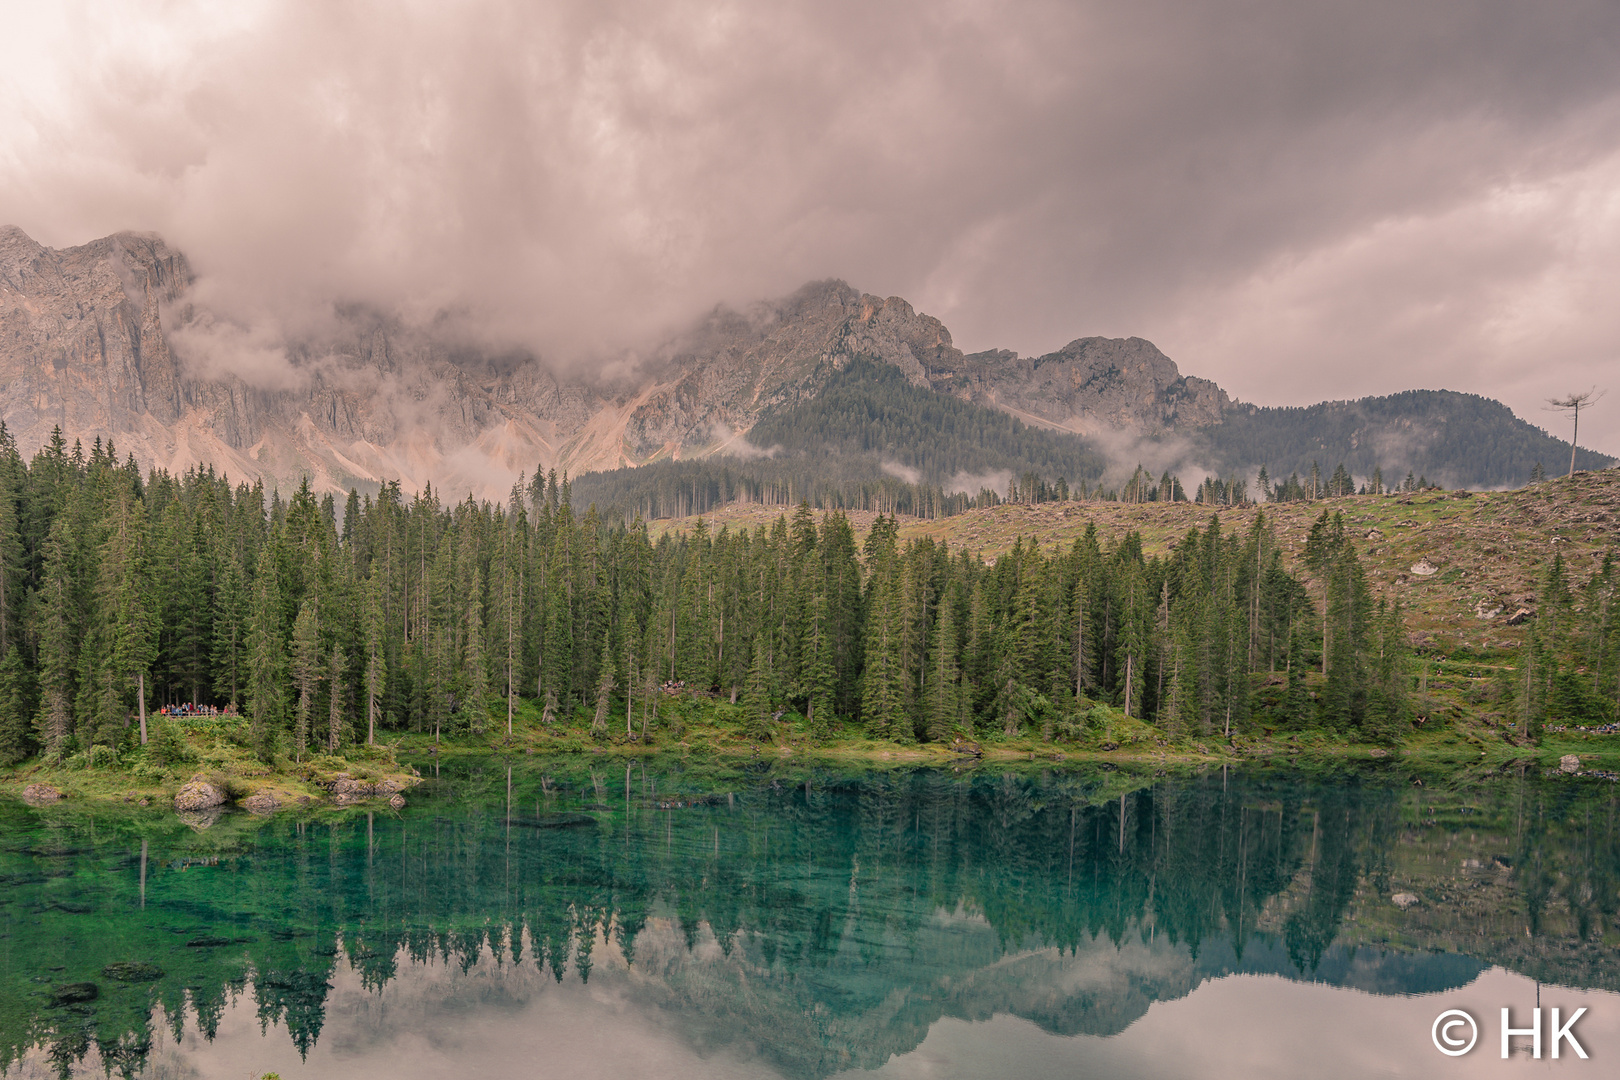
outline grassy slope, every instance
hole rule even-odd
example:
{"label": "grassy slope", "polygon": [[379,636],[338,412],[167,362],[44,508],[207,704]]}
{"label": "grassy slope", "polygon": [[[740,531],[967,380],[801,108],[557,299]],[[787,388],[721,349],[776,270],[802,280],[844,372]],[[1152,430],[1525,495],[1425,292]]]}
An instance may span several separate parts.
{"label": "grassy slope", "polygon": [[[1608,470],[1504,492],[1427,492],[1380,496],[1353,496],[1315,501],[1220,509],[1223,529],[1245,531],[1261,513],[1273,524],[1291,570],[1304,575],[1300,559],[1310,526],[1323,509],[1343,515],[1366,566],[1374,594],[1402,598],[1416,645],[1441,656],[1490,654],[1519,646],[1524,631],[1506,623],[1522,603],[1532,607],[1537,583],[1554,551],[1563,552],[1573,583],[1583,582],[1599,565],[1605,551],[1620,545],[1620,470]],[[935,520],[901,519],[902,538],[932,537],[992,558],[1010,549],[1018,538],[1037,537],[1045,549],[1064,549],[1094,523],[1105,547],[1117,542],[1128,530],[1140,533],[1147,555],[1166,555],[1189,529],[1207,526],[1213,510],[1192,503],[1131,505],[1099,502],[1008,504]],[[769,526],[784,510],[744,503],[705,517],[712,529]],[[696,519],[670,519],[654,522],[654,534],[686,531]],[[848,515],[859,536],[865,534],[877,514],[857,511]],[[1424,559],[1437,570],[1431,576],[1414,573],[1412,567]]]}

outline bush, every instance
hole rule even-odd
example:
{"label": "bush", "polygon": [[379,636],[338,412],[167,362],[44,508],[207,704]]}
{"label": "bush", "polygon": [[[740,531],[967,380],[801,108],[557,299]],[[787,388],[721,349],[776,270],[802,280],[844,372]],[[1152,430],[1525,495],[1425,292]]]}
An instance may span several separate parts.
{"label": "bush", "polygon": [[1094,732],[1090,713],[1076,710],[1067,710],[1057,717],[1052,724],[1054,738],[1060,741],[1078,742],[1087,739]]}
{"label": "bush", "polygon": [[85,751],[69,755],[61,763],[63,768],[74,769],[104,769],[117,768],[120,764],[120,755],[115,747],[99,744],[93,744]]}
{"label": "bush", "polygon": [[144,782],[156,784],[165,782],[169,774],[167,769],[149,760],[144,760],[133,763],[128,771],[137,779]]}
{"label": "bush", "polygon": [[159,766],[183,765],[196,762],[197,756],[177,724],[165,719],[161,719],[151,726],[146,752],[149,760]]}
{"label": "bush", "polygon": [[353,745],[348,756],[364,761],[385,763],[391,767],[397,766],[394,747],[388,744],[380,742],[375,744],[358,743]]}

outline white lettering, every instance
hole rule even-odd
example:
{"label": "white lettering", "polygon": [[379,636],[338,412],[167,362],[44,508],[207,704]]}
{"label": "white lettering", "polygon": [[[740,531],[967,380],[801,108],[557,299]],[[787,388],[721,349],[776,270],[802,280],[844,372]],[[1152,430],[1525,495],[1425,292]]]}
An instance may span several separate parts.
{"label": "white lettering", "polygon": [[1576,1010],[1567,1023],[1560,1026],[1560,1009],[1555,1007],[1551,1011],[1552,1036],[1551,1041],[1551,1057],[1558,1060],[1560,1054],[1560,1041],[1567,1040],[1580,1058],[1587,1059],[1588,1055],[1573,1034],[1572,1029],[1581,1016],[1587,1011],[1585,1007]]}
{"label": "white lettering", "polygon": [[1503,1007],[1501,1011],[1501,1058],[1505,1060],[1510,1056],[1510,1036],[1528,1035],[1533,1036],[1533,1058],[1541,1059],[1542,1040],[1541,1031],[1541,1008],[1534,1008],[1532,1024],[1529,1028],[1511,1028],[1509,1008]]}

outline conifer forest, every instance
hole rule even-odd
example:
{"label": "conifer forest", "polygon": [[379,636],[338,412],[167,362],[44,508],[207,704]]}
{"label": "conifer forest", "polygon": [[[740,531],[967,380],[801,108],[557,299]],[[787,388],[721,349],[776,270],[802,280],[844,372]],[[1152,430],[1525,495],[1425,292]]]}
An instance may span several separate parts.
{"label": "conifer forest", "polygon": [[[262,759],[330,751],[392,732],[498,735],[525,700],[542,711],[543,724],[653,743],[668,734],[659,703],[672,689],[711,700],[717,716],[763,739],[786,717],[823,737],[849,730],[905,744],[1035,732],[1058,741],[1086,736],[1112,714],[1183,740],[1316,726],[1362,740],[1393,741],[1410,728],[1413,678],[1399,604],[1375,599],[1340,517],[1317,517],[1304,553],[1305,579],[1290,574],[1264,515],[1239,535],[1212,516],[1161,557],[1146,558],[1135,534],[1104,547],[1093,528],[1063,549],[1024,539],[994,561],[931,539],[901,541],[894,519],[880,516],[861,543],[844,514],[801,507],[766,527],[650,537],[644,522],[609,522],[573,504],[569,482],[553,474],[514,488],[506,504],[441,504],[430,490],[408,499],[392,484],[372,497],[317,498],[306,485],[287,499],[204,472],[146,475],[98,444],[87,454],[55,441],[26,464],[8,441],[0,458],[0,756],[100,754],[148,737],[151,713],[174,705],[237,714]],[[1563,719],[1612,719],[1616,694],[1615,564],[1611,557],[1590,583],[1569,582],[1557,558],[1550,563],[1541,616],[1506,694],[1531,730],[1551,710]]]}

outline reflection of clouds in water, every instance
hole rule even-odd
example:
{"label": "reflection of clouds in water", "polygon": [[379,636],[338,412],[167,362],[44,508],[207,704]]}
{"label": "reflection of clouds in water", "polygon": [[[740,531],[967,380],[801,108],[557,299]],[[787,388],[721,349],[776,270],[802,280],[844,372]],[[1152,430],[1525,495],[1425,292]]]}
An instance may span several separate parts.
{"label": "reflection of clouds in water", "polygon": [[[1535,982],[1496,968],[1456,990],[1426,995],[1383,995],[1262,975],[1233,975],[1200,982],[1185,947],[1128,939],[1118,948],[1102,936],[1069,955],[1047,948],[1003,957],[948,987],[920,982],[897,999],[945,999],[945,1016],[930,1021],[915,1047],[897,1048],[873,1070],[880,1077],[1104,1076],[1164,1080],[1236,1077],[1477,1075],[1508,1066],[1495,1056],[1497,1010],[1505,1004],[1525,1012],[1535,1003]],[[765,1030],[748,1021],[770,1020],[782,1001],[769,984],[776,978],[738,947],[723,951],[705,924],[688,948],[683,931],[670,919],[653,919],[639,936],[634,970],[613,945],[598,939],[589,983],[570,973],[558,982],[532,959],[498,965],[488,951],[466,972],[457,962],[412,963],[401,954],[398,976],[376,993],[344,962],[334,976],[321,1037],[304,1062],[279,1026],[261,1033],[254,997],[244,993],[225,1009],[214,1041],[203,1040],[190,1020],[179,1044],[157,1016],[148,1077],[341,1076],[348,1080],[412,1080],[419,1077],[744,1078],[823,1074],[815,1068],[776,1068]],[[1542,1005],[1590,1009],[1576,1031],[1593,1059],[1620,1041],[1620,994],[1542,987]],[[1463,1007],[1481,1021],[1480,1048],[1458,1062],[1440,1058],[1429,1045],[1428,1026],[1440,1010]],[[1079,999],[1088,1006],[1118,998],[1111,1035],[1054,1033],[1051,1018]],[[904,1019],[886,1007],[826,1025],[823,1038],[872,1040]],[[45,1076],[54,1071],[37,1050],[6,1076]],[[782,1041],[792,1043],[803,1016],[775,1015]],[[92,1051],[74,1075],[101,1076],[101,1063]],[[873,1075],[858,1067],[838,1076]]]}
{"label": "reflection of clouds in water", "polygon": [[[570,973],[559,983],[535,965],[530,952],[522,963],[497,965],[488,953],[466,973],[457,962],[413,963],[401,955],[398,975],[378,993],[365,989],[358,974],[344,962],[335,973],[321,1037],[303,1064],[285,1031],[274,1027],[261,1034],[252,995],[243,995],[225,1009],[215,1040],[205,1041],[190,1021],[179,1046],[167,1031],[156,1035],[150,1075],[167,1077],[232,1078],[277,1072],[283,1077],[342,1077],[346,1080],[413,1080],[417,1078],[556,1077],[585,1080],[596,1077],[745,1078],[780,1075],[761,1062],[745,1060],[727,1051],[700,1053],[644,999],[641,976],[629,972],[617,951],[598,942],[589,983]],[[83,1065],[84,1076],[101,1075],[93,1054]]]}
{"label": "reflection of clouds in water", "polygon": [[[1516,1075],[1523,1069],[1523,1053],[1504,1063],[1498,1056],[1497,1014],[1504,1005],[1514,1008],[1514,1023],[1526,1025],[1537,994],[1534,981],[1497,968],[1466,987],[1434,995],[1384,996],[1263,976],[1241,975],[1209,981],[1183,999],[1155,1003],[1144,1017],[1121,1034],[1107,1038],[1050,1036],[1027,1021],[1003,1013],[981,1024],[946,1018],[933,1025],[922,1045],[868,1075],[884,1078],[1095,1077],[1152,1080],[1202,1080],[1311,1077],[1333,1078]],[[1604,1051],[1620,1044],[1620,994],[1541,987],[1542,1007],[1589,1008],[1576,1030],[1593,1064],[1608,1056]],[[1480,1043],[1465,1058],[1444,1058],[1431,1045],[1428,1027],[1441,1010],[1463,1007],[1480,1021]]]}

